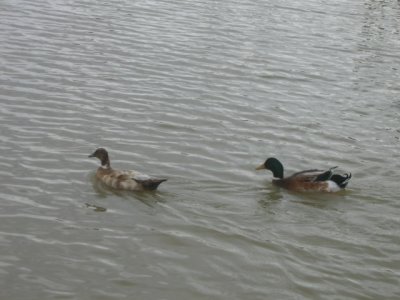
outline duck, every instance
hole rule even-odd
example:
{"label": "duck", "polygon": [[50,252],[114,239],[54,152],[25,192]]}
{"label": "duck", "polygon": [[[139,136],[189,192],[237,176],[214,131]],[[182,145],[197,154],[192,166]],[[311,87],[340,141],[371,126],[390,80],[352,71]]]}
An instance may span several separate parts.
{"label": "duck", "polygon": [[337,167],[333,167],[327,170],[320,170],[314,169],[306,170],[295,173],[288,177],[284,177],[284,169],[282,163],[277,158],[271,157],[255,169],[257,170],[264,170],[262,169],[270,170],[273,174],[274,179],[271,181],[275,185],[289,190],[302,192],[306,191],[323,192],[337,192],[346,188],[347,185],[352,176],[351,173],[340,175],[333,172]]}
{"label": "duck", "polygon": [[156,178],[143,174],[141,174],[135,171],[125,170],[116,170],[111,167],[109,156],[107,150],[104,148],[98,148],[88,157],[95,157],[99,159],[102,165],[97,169],[96,174],[96,178],[103,183],[108,186],[116,189],[133,191],[156,190],[161,183],[167,180],[166,178]]}

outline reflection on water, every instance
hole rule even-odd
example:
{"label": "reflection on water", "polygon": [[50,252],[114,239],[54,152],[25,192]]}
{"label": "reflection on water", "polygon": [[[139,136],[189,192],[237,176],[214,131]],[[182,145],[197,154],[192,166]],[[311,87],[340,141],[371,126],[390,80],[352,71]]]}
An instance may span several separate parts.
{"label": "reflection on water", "polygon": [[[1,212],[0,253],[1,299],[125,299],[134,297],[140,299],[398,299],[398,216],[399,124],[399,5],[398,1],[330,2],[201,1],[197,3],[162,1],[41,1],[24,0],[0,3],[0,66],[0,151],[0,206]],[[337,194],[298,194],[279,189],[271,184],[271,174],[257,174],[253,168],[268,156],[276,156],[284,163],[288,173],[311,168],[325,169],[336,165],[354,175],[347,190]],[[98,164],[87,159],[87,154],[99,145],[111,149],[113,165],[121,169],[133,169],[170,178],[157,192],[135,193],[111,190],[95,180],[94,173]]]}
{"label": "reflection on water", "polygon": [[85,206],[88,208],[94,209],[92,210],[98,212],[103,212],[107,211],[107,209],[103,207],[98,206],[86,203],[85,202]]}

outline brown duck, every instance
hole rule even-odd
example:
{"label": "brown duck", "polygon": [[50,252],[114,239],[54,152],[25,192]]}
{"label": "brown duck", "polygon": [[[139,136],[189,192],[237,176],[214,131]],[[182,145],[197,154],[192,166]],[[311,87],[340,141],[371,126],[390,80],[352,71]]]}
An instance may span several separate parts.
{"label": "brown duck", "polygon": [[133,171],[119,170],[115,170],[111,168],[110,161],[107,150],[103,148],[98,148],[88,157],[94,157],[98,158],[101,162],[101,166],[97,169],[96,174],[96,178],[108,186],[116,189],[136,191],[149,190],[156,190],[159,185],[163,182],[167,180],[163,178],[153,178],[147,175],[141,174],[137,172]]}
{"label": "brown duck", "polygon": [[298,172],[288,177],[284,177],[284,171],[283,166],[279,160],[275,158],[268,158],[265,162],[256,168],[256,170],[266,169],[272,171],[274,179],[272,181],[274,185],[295,191],[311,191],[336,192],[345,188],[352,176],[351,173],[342,175],[334,174],[333,170],[338,167],[331,168],[328,170],[322,170],[312,169]]}

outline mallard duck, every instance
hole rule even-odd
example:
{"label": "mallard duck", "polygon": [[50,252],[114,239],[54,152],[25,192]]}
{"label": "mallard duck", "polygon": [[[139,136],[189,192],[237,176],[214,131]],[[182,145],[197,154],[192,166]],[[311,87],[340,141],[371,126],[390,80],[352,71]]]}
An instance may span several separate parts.
{"label": "mallard duck", "polygon": [[272,172],[274,178],[272,182],[276,185],[294,191],[313,191],[336,192],[345,188],[352,176],[351,173],[342,175],[334,174],[333,170],[338,167],[333,167],[325,171],[314,169],[298,172],[288,177],[284,177],[284,171],[283,166],[279,160],[275,158],[268,158],[265,162],[256,168],[256,170],[266,169]]}
{"label": "mallard duck", "polygon": [[141,174],[134,171],[117,170],[111,169],[110,161],[107,150],[103,148],[98,148],[88,157],[94,157],[98,158],[101,162],[101,166],[97,169],[96,173],[96,177],[102,182],[108,186],[118,189],[135,191],[148,190],[156,190],[159,185],[168,179],[157,178],[153,178],[147,175]]}

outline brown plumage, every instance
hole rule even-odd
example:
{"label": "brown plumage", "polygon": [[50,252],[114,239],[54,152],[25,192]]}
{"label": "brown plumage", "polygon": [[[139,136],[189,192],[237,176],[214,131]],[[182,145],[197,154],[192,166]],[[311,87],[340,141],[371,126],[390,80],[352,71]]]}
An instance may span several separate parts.
{"label": "brown plumage", "polygon": [[103,148],[98,148],[95,152],[88,156],[91,157],[97,157],[101,162],[101,166],[97,169],[96,174],[96,178],[108,186],[112,187],[116,189],[137,191],[146,190],[156,190],[159,185],[163,182],[167,180],[163,178],[153,178],[147,175],[141,174],[134,171],[117,170],[111,169],[110,161],[107,150]]}
{"label": "brown plumage", "polygon": [[295,191],[329,191],[329,183],[326,181],[314,181],[315,176],[304,175],[300,174],[295,174],[288,177],[280,179],[272,179],[273,184],[283,188]]}

